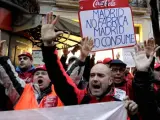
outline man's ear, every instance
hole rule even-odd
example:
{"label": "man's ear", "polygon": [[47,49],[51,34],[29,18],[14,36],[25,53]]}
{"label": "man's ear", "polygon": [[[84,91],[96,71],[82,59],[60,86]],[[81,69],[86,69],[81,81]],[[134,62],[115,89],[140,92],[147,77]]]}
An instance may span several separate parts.
{"label": "man's ear", "polygon": [[109,77],[109,85],[112,85],[113,81],[113,77]]}

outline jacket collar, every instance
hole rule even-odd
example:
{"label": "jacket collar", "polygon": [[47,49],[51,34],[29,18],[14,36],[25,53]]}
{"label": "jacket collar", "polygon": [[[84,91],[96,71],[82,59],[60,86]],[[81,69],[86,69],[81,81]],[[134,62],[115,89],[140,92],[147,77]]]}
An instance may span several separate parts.
{"label": "jacket collar", "polygon": [[108,96],[112,97],[117,101],[122,101],[126,95],[126,91],[116,88],[112,85],[110,86],[109,87],[106,92],[99,97],[95,97],[91,95],[89,88],[88,91],[86,95],[87,96],[91,99],[94,98],[98,100],[99,101],[100,101],[106,97],[110,97]]}
{"label": "jacket collar", "polygon": [[[32,64],[31,68],[26,71],[26,72],[30,72],[36,69],[35,68]],[[22,72],[19,66],[17,67],[16,68],[16,72],[21,73],[22,73]]]}

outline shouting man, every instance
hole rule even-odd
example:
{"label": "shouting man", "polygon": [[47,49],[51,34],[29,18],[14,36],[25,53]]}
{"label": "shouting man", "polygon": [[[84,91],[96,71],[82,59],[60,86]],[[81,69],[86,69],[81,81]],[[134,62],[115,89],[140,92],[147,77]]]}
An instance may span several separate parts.
{"label": "shouting man", "polygon": [[[56,23],[58,17],[54,20],[53,21],[52,14],[53,13],[49,13],[44,20],[48,20],[47,21],[43,21],[43,25],[41,31],[42,38],[44,45],[43,47],[42,45],[42,50],[44,61],[46,64],[47,70],[50,78],[55,87],[56,92],[65,105],[89,104],[91,103],[106,102],[120,100],[120,101],[124,99],[125,97],[126,96],[117,95],[116,90],[112,84],[111,71],[109,67],[103,64],[98,64],[96,65],[91,69],[89,81],[89,85],[87,89],[83,90],[78,89],[71,79],[64,70],[60,61],[58,58],[54,40],[56,40],[56,36],[57,37],[63,32],[55,32],[54,28],[54,24]],[[87,38],[89,37],[82,39],[81,48],[82,53],[80,57],[81,58],[84,62],[86,58],[93,47],[93,40]],[[138,110],[138,106],[137,105],[134,101],[130,100],[126,100],[125,102],[126,108],[128,112],[131,117],[136,114]]]}
{"label": "shouting man", "polygon": [[13,104],[15,110],[19,110],[30,109],[52,107],[60,106],[64,105],[62,103],[56,94],[54,90],[54,86],[52,84],[48,76],[45,65],[40,66],[38,67],[34,70],[32,79],[33,83],[27,84],[26,85],[25,81],[19,78],[16,71],[15,71],[14,67],[8,57],[3,56],[1,57],[0,58],[0,81],[6,90],[5,94],[9,97]]}

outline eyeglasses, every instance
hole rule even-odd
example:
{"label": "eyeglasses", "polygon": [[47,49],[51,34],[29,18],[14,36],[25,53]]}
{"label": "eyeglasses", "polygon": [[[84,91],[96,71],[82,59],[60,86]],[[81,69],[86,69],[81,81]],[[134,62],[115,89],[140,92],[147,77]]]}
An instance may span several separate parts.
{"label": "eyeglasses", "polygon": [[114,72],[118,72],[119,71],[121,73],[125,72],[125,68],[112,68],[111,71]]}

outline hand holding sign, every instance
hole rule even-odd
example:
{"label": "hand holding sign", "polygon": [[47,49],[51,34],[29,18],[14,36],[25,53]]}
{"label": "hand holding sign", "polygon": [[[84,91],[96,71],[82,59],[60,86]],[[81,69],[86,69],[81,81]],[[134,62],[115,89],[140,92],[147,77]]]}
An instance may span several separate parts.
{"label": "hand holding sign", "polygon": [[129,101],[129,97],[127,95],[125,99],[124,98],[125,103],[125,107],[127,110],[130,116],[131,115],[135,115],[138,111],[138,106],[134,101],[130,100]]}
{"label": "hand holding sign", "polygon": [[90,39],[87,37],[86,37],[82,39],[81,43],[80,47],[81,45],[81,51],[80,49],[81,53],[81,54],[80,58],[83,62],[85,59],[91,51],[94,45],[93,46],[93,41],[90,37]]}
{"label": "hand holding sign", "polygon": [[46,16],[42,18],[42,22],[41,35],[42,39],[44,43],[44,45],[49,46],[50,45],[54,45],[52,44],[55,39],[64,32],[61,31],[57,32],[55,32],[55,28],[54,28],[56,23],[59,18],[59,16],[57,16],[54,20],[53,15],[53,13],[51,12],[46,15]]}

